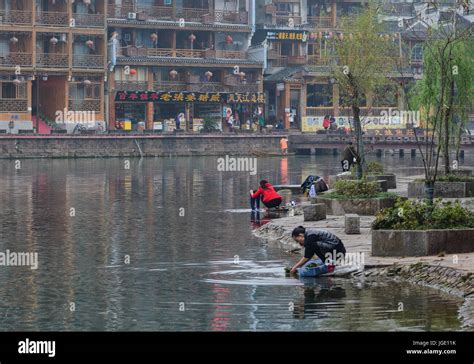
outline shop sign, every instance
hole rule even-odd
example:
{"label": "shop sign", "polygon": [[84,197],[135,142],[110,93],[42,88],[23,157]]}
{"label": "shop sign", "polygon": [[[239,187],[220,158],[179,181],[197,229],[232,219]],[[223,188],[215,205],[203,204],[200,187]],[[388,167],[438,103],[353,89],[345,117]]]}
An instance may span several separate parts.
{"label": "shop sign", "polygon": [[218,103],[224,102],[223,93],[210,93],[188,92],[166,92],[144,91],[120,91],[116,93],[115,101],[134,102],[189,102]]}
{"label": "shop sign", "polygon": [[308,33],[305,31],[268,31],[266,40],[284,41],[305,42],[307,41],[308,37]]}
{"label": "shop sign", "polygon": [[264,93],[231,93],[227,94],[227,100],[226,98],[227,103],[265,103],[265,97]]}

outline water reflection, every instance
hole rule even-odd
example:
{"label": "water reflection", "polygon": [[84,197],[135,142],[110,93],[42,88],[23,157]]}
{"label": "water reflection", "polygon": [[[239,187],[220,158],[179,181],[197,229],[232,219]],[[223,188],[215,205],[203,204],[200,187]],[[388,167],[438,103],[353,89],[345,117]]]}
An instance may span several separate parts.
{"label": "water reflection", "polygon": [[[337,156],[291,156],[284,158],[258,158],[258,175],[241,172],[217,172],[217,157],[130,160],[130,168],[120,159],[76,160],[23,160],[21,169],[16,169],[13,161],[0,160],[0,250],[39,252],[39,268],[33,271],[27,267],[0,267],[0,330],[258,330],[403,329],[409,327],[420,329],[458,329],[456,314],[460,301],[439,295],[436,291],[405,286],[406,292],[393,297],[393,286],[359,288],[347,279],[335,279],[332,287],[324,287],[320,281],[306,282],[285,278],[282,267],[290,261],[279,248],[265,244],[253,237],[251,229],[270,221],[260,213],[252,215],[248,209],[248,192],[262,177],[277,183],[299,184],[309,174],[328,176],[340,167]],[[384,162],[388,168],[416,167],[421,165],[416,159],[385,158]],[[393,317],[394,301],[409,297],[409,312]],[[289,302],[295,303],[295,311],[288,311]],[[346,296],[333,296],[343,289]],[[180,312],[180,303],[184,303],[186,309]]]}

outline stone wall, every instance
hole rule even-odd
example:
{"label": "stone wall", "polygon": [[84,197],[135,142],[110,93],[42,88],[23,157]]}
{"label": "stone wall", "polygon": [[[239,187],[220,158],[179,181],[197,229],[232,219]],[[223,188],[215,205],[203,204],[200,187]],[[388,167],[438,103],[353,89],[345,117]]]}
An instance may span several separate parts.
{"label": "stone wall", "polygon": [[33,137],[29,136],[0,138],[0,158],[23,158],[46,157],[58,158],[71,157],[140,157],[140,148],[144,156],[179,156],[202,155],[221,155],[225,154],[236,155],[260,155],[281,153],[279,142],[282,136],[277,134],[259,135],[214,134],[210,135],[202,134],[179,134],[177,135],[142,136],[128,136],[124,137],[112,136],[67,136]]}

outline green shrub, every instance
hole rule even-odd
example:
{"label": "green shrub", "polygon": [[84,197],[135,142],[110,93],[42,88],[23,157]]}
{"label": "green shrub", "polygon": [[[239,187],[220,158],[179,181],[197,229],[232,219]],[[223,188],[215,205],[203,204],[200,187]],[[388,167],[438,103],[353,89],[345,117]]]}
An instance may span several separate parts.
{"label": "green shrub", "polygon": [[375,220],[371,227],[376,230],[383,229],[406,230],[446,229],[457,228],[474,228],[474,213],[468,209],[461,206],[460,202],[443,202],[439,199],[434,201],[433,205],[429,205],[425,201],[411,200],[404,200],[398,199],[394,207],[384,209],[377,214]]}
{"label": "green shrub", "polygon": [[377,197],[381,191],[379,185],[375,182],[360,181],[348,180],[337,180],[334,185],[335,195],[341,196],[343,198],[372,198]]}
{"label": "green shrub", "polygon": [[448,174],[448,175],[439,176],[437,179],[437,181],[442,182],[474,182],[474,177],[469,176],[465,176],[452,174]]}
{"label": "green shrub", "polygon": [[384,173],[384,165],[378,162],[372,161],[368,163],[367,164],[367,173],[375,174],[379,174]]}

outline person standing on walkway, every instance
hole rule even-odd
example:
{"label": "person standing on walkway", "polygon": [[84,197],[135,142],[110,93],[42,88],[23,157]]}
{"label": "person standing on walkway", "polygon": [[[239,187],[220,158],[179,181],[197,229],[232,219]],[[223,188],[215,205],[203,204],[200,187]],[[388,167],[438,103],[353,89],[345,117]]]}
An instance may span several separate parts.
{"label": "person standing on walkway", "polygon": [[288,139],[286,137],[282,137],[280,140],[280,146],[282,151],[282,155],[288,155]]}
{"label": "person standing on walkway", "polygon": [[258,119],[258,123],[260,132],[262,132],[265,125],[265,120],[262,114],[261,114]]}

